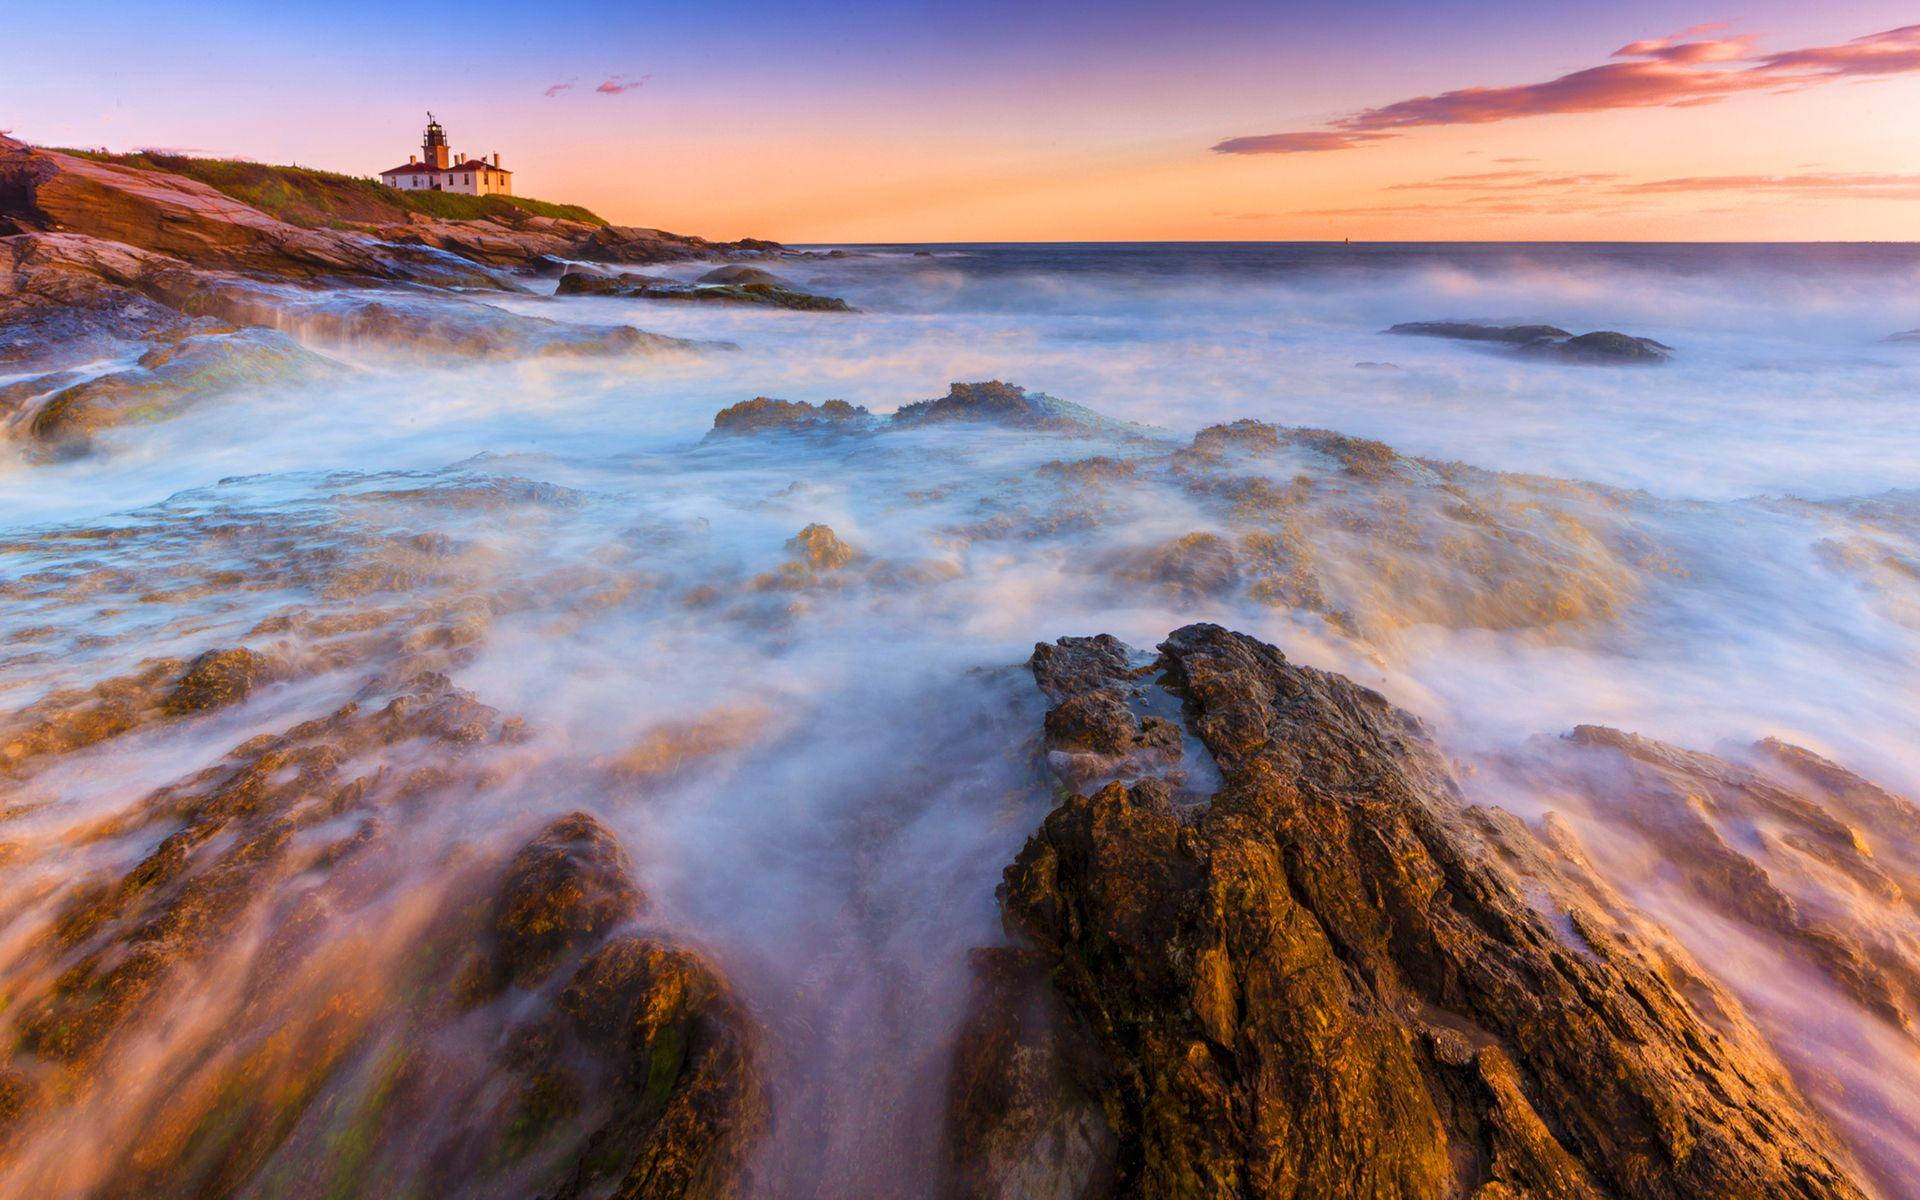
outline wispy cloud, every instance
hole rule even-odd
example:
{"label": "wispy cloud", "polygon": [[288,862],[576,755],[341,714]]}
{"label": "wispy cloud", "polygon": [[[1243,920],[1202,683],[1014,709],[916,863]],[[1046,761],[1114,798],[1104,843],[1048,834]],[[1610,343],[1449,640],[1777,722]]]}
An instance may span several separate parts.
{"label": "wispy cloud", "polygon": [[1773,175],[1737,175],[1681,177],[1617,185],[1616,191],[1635,194],[1709,193],[1739,192],[1823,198],[1842,195],[1857,198],[1896,200],[1920,200],[1920,174],[1828,173]]}
{"label": "wispy cloud", "polygon": [[1228,138],[1211,148],[1226,154],[1294,153],[1349,149],[1426,126],[1488,123],[1542,115],[1643,107],[1671,107],[1710,104],[1744,92],[1794,90],[1846,78],[1885,76],[1920,71],[1920,25],[1903,26],[1840,43],[1762,55],[1755,51],[1752,36],[1706,37],[1723,26],[1699,26],[1667,37],[1633,42],[1615,51],[1608,62],[1538,83],[1503,87],[1470,87],[1368,108],[1331,121],[1324,129]]}
{"label": "wispy cloud", "polygon": [[650,80],[651,74],[636,77],[616,75],[605,80],[594,89],[597,94],[616,95],[640,88]]}
{"label": "wispy cloud", "polygon": [[1310,131],[1230,138],[1212,147],[1216,152],[1238,154],[1291,153],[1344,149],[1392,136],[1385,133],[1334,131]]}
{"label": "wispy cloud", "polygon": [[[619,95],[643,87],[651,78],[651,74],[637,76],[625,75],[611,75],[590,90],[595,94],[608,95]],[[556,83],[544,89],[543,95],[549,98],[556,98],[575,89],[580,82],[576,79]]]}
{"label": "wispy cloud", "polygon": [[1386,191],[1428,190],[1476,192],[1503,191],[1533,191],[1588,187],[1621,178],[1618,173],[1553,173],[1534,170],[1513,169],[1502,171],[1447,175],[1436,179],[1387,185]]}
{"label": "wispy cloud", "polygon": [[[1456,174],[1389,185],[1383,191],[1417,194],[1406,201],[1390,200],[1348,207],[1298,210],[1295,215],[1340,217],[1502,215],[1604,215],[1643,211],[1655,197],[1693,194],[1737,201],[1748,199],[1824,201],[1839,198],[1896,201],[1920,200],[1920,173],[1797,172],[1781,174],[1738,174],[1635,180],[1613,172],[1561,173],[1527,170]],[[1446,193],[1421,199],[1419,194]],[[1729,209],[1701,209],[1703,213]]]}

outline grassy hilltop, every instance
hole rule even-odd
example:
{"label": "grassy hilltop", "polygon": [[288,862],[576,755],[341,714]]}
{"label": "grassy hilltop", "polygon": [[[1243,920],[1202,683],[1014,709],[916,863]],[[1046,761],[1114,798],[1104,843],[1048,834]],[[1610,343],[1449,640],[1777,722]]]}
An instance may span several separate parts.
{"label": "grassy hilltop", "polygon": [[474,196],[445,192],[398,190],[372,180],[315,169],[206,158],[147,151],[118,154],[79,150],[62,150],[82,158],[190,177],[289,223],[309,227],[345,227],[403,222],[410,212],[452,220],[500,219],[509,222],[519,213],[605,225],[609,223],[584,207],[552,203],[519,196]]}

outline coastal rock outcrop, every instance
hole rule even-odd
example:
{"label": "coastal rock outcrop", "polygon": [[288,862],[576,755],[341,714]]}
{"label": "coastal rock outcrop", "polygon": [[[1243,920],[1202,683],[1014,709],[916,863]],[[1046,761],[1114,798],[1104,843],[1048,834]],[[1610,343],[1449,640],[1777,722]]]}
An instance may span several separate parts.
{"label": "coastal rock outcrop", "polygon": [[[1418,722],[1349,680],[1291,664],[1275,648],[1215,626],[1193,625],[1171,634],[1152,665],[1225,778],[1210,802],[1188,807],[1150,775],[1065,799],[1009,867],[999,897],[1016,946],[979,955],[979,1003],[958,1048],[949,1121],[950,1196],[1267,1196],[1672,1198],[1724,1195],[1866,1198],[1849,1159],[1751,1027],[1724,1014],[1735,1007],[1679,953],[1660,953],[1626,935],[1612,912],[1575,906],[1552,915],[1495,848]],[[1035,674],[1059,707],[1133,679],[1124,652],[1108,639],[1070,639],[1036,650]]]}
{"label": "coastal rock outcrop", "polygon": [[164,154],[86,155],[33,147],[0,134],[0,234],[71,231],[177,257],[197,266],[263,272],[277,277],[321,281],[379,280],[509,291],[522,290],[502,269],[533,270],[552,258],[641,263],[690,261],[720,257],[792,257],[793,252],[766,240],[720,242],[658,230],[595,224],[584,210],[562,210],[567,216],[545,216],[503,202],[474,219],[454,220],[406,210],[356,179],[249,164],[226,164],[227,171],[202,172],[216,183],[243,179],[242,196],[288,195],[274,216],[194,175],[196,160]]}
{"label": "coastal rock outcrop", "polygon": [[32,147],[0,137],[0,196],[7,199],[0,217],[19,230],[78,233],[178,258],[199,266],[262,271],[292,278],[363,277],[411,280],[443,286],[511,287],[504,280],[475,263],[450,255],[381,244],[361,233],[298,227],[276,219],[197,180],[163,172],[143,170]]}

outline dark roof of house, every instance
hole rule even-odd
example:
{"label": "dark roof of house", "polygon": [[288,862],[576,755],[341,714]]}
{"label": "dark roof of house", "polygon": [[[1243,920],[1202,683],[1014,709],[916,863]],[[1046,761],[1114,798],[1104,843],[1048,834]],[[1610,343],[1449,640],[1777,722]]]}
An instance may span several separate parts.
{"label": "dark roof of house", "polygon": [[471,159],[464,162],[453,164],[446,168],[435,168],[426,163],[413,163],[405,164],[380,172],[381,176],[409,174],[441,174],[457,172],[486,170],[504,174],[512,174],[510,170],[496,166],[489,162],[477,159]]}

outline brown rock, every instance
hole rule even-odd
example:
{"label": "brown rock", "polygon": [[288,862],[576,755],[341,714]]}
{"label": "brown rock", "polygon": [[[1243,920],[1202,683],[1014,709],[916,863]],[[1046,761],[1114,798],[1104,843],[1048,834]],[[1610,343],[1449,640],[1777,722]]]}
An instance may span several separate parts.
{"label": "brown rock", "polygon": [[765,397],[756,397],[732,405],[715,414],[711,436],[720,436],[778,431],[805,432],[852,429],[868,424],[872,417],[864,407],[857,407],[843,400],[829,399],[817,405]]}
{"label": "brown rock", "polygon": [[179,715],[228,706],[242,701],[259,682],[268,677],[271,665],[263,656],[244,648],[208,651],[196,657],[162,705],[164,712]]}
{"label": "brown rock", "polygon": [[[1581,946],[1564,941],[1487,848],[1419,722],[1344,679],[1292,665],[1273,647],[1202,624],[1175,632],[1156,664],[1226,779],[1208,806],[1178,813],[1164,784],[1152,779],[1071,798],[1054,811],[1008,871],[1001,895],[1009,929],[1035,947],[1066,1011],[1064,1035],[1096,1046],[1104,1114],[1117,1149],[1111,1187],[1088,1175],[1081,1194],[1159,1196],[1536,1197],[1865,1196],[1836,1144],[1762,1044],[1707,1021],[1680,983],[1595,925]],[[1057,1128],[1060,1117],[1003,1124],[961,1097],[950,1126],[968,1130],[959,1179],[1018,1178],[1001,1165],[1031,1152],[1018,1130]]]}
{"label": "brown rock", "polygon": [[850,564],[857,556],[857,552],[838,537],[831,527],[819,522],[808,525],[786,543],[787,549],[800,561],[814,570],[835,570]]}
{"label": "brown rock", "polygon": [[630,862],[615,838],[591,816],[577,812],[558,819],[514,856],[494,909],[493,929],[498,941],[498,977],[520,986],[530,986],[546,978],[566,955],[574,954],[644,908],[645,898],[629,879]]}

